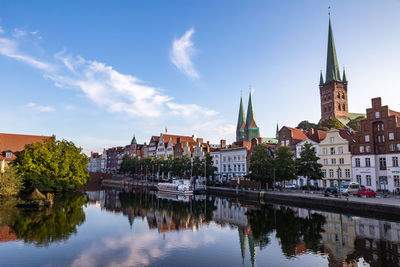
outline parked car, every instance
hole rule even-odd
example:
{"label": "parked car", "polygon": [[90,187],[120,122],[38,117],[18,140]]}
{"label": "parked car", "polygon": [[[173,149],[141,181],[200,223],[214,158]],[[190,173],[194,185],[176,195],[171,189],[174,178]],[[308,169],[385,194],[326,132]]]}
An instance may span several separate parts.
{"label": "parked car", "polygon": [[359,197],[363,196],[370,197],[376,197],[376,192],[371,189],[367,188],[362,188],[357,192],[357,196]]}
{"label": "parked car", "polygon": [[324,195],[327,196],[333,195],[337,196],[338,194],[338,187],[327,187],[324,192]]}
{"label": "parked car", "polygon": [[287,189],[297,189],[297,185],[295,184],[286,184],[284,188]]}
{"label": "parked car", "polygon": [[311,185],[307,186],[308,185],[304,185],[299,189],[304,190],[310,190],[314,191],[316,190],[320,190],[318,186]]}

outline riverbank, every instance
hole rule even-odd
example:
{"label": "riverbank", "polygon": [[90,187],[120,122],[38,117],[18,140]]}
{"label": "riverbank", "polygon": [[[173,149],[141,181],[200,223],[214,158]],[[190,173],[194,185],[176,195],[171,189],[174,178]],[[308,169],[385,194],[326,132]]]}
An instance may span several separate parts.
{"label": "riverbank", "polygon": [[[346,197],[342,196],[341,198],[335,197],[326,197],[320,192],[313,192],[307,193],[299,191],[295,192],[291,191],[276,191],[254,190],[240,189],[221,187],[217,187],[207,186],[207,194],[223,197],[236,198],[264,203],[268,203],[292,205],[307,208],[314,208],[322,210],[345,213],[350,213],[356,216],[370,216],[376,218],[383,218],[393,220],[400,220],[400,198],[392,196],[385,198],[381,196],[374,198],[360,198],[352,196]],[[101,186],[125,188],[130,187],[147,189],[152,190],[156,190],[157,182],[149,182],[141,180],[127,180],[121,177],[117,177],[112,179],[104,179]]]}

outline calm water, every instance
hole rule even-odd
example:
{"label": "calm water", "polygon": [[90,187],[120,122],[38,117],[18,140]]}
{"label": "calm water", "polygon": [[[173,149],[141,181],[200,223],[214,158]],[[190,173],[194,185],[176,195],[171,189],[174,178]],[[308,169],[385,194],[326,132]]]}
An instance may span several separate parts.
{"label": "calm water", "polygon": [[88,192],[87,196],[77,195],[69,195],[58,201],[52,209],[39,212],[32,212],[16,209],[11,202],[0,202],[0,266],[259,266],[397,266],[400,261],[400,223],[345,215],[295,207],[241,202],[234,200],[201,196],[194,199],[181,199],[177,200],[170,196],[162,196],[144,192],[126,193],[116,190]]}

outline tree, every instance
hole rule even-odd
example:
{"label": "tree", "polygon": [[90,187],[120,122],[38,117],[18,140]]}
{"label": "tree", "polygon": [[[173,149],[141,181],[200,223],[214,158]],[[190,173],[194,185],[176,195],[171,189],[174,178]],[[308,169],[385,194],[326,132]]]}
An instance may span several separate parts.
{"label": "tree", "polygon": [[316,154],[316,152],[314,148],[311,143],[306,143],[303,148],[300,154],[300,158],[296,161],[298,175],[303,176],[307,178],[307,185],[309,185],[309,181],[312,180],[322,179],[322,171],[321,169],[322,165],[318,162],[319,158]]}
{"label": "tree", "polygon": [[290,152],[289,147],[285,146],[281,146],[276,150],[274,163],[276,170],[276,180],[279,181],[284,181],[291,180],[296,178],[296,167],[295,162],[293,158],[294,154]]}
{"label": "tree", "polygon": [[355,131],[361,131],[361,121],[362,121],[366,118],[362,116],[360,116],[352,120],[350,120],[347,124],[347,126],[354,130]]}
{"label": "tree", "polygon": [[265,147],[261,146],[256,146],[255,149],[250,158],[250,165],[249,170],[250,172],[248,176],[251,180],[257,181],[261,183],[262,187],[265,188],[267,183],[272,186],[273,172],[273,160],[269,152]]}
{"label": "tree", "polygon": [[4,173],[0,173],[0,197],[7,197],[17,195],[23,187],[23,182],[22,178],[17,172],[16,168],[12,166],[11,166],[6,169]]}
{"label": "tree", "polygon": [[318,125],[310,122],[306,120],[302,121],[301,121],[296,128],[299,129],[305,130],[312,129],[317,129],[318,127]]}
{"label": "tree", "polygon": [[213,159],[209,153],[208,152],[205,156],[204,160],[203,158],[203,163],[204,161],[206,166],[205,169],[206,173],[205,176],[207,180],[207,177],[212,176],[214,179],[215,173],[217,170],[217,168],[212,164],[214,164]]}
{"label": "tree", "polygon": [[74,143],[65,140],[59,141],[52,138],[48,138],[42,143],[34,143],[28,146],[22,151],[18,153],[14,163],[19,173],[23,178],[25,189],[28,193],[36,188],[42,192],[64,191],[77,189],[85,185],[89,178],[89,174],[87,170],[89,160],[87,156],[82,153],[82,148],[76,147]]}
{"label": "tree", "polygon": [[192,167],[192,174],[196,176],[198,176],[202,174],[203,172],[204,166],[202,162],[198,156],[197,156],[193,158]]}
{"label": "tree", "polygon": [[318,125],[318,129],[323,130],[328,130],[333,128],[338,129],[344,129],[345,127],[338,119],[331,117],[333,118],[328,119],[324,121],[321,121]]}

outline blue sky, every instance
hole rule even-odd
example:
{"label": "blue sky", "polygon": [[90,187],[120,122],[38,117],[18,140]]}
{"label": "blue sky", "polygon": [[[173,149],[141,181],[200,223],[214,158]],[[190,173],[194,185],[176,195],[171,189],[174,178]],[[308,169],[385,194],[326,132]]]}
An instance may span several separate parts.
{"label": "blue sky", "polygon": [[325,71],[328,22],[327,7],[331,6],[332,22],[339,64],[341,68],[345,65],[349,86],[349,111],[364,112],[373,97],[382,96],[384,104],[395,110],[400,110],[398,77],[400,72],[400,0],[368,1],[363,0],[345,1],[183,1],[0,1],[0,104],[3,110],[1,132],[51,135],[71,140],[88,151],[100,150],[104,147],[128,144],[134,133],[139,142],[148,142],[151,135],[157,135],[167,127],[169,133],[190,135],[194,134],[216,143],[221,137],[233,142],[241,91],[247,108],[248,92],[251,85],[256,118],[262,136],[274,136],[277,122],[281,125],[296,126],[301,120],[318,121],[320,114],[318,81],[320,69]]}

